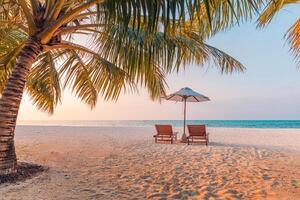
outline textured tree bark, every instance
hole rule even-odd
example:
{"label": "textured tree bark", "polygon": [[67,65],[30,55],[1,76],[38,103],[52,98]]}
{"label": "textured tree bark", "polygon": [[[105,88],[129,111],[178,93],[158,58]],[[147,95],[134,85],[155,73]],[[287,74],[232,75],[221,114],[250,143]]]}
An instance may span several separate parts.
{"label": "textured tree bark", "polygon": [[32,38],[29,38],[19,55],[16,63],[11,75],[6,84],[5,90],[3,91],[2,96],[0,100],[0,175],[13,173],[16,172],[17,160],[15,151],[14,140],[14,134],[19,107],[22,99],[26,79],[30,71],[32,65],[37,58],[37,57],[43,50],[42,46],[39,42]]}

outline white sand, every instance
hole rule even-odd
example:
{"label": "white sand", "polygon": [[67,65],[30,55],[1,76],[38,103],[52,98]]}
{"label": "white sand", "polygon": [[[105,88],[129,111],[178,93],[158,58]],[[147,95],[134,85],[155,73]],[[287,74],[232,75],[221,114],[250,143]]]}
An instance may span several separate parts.
{"label": "white sand", "polygon": [[102,127],[94,128],[74,127],[18,126],[16,132],[16,145],[19,161],[33,162],[51,167],[49,171],[30,180],[20,183],[0,186],[0,199],[143,199],[147,198],[154,199],[184,199],[188,198],[197,199],[300,199],[300,130],[284,129],[227,129],[213,128],[209,129],[211,142],[211,146],[176,144],[155,144],[152,137],[154,128],[130,128]]}
{"label": "white sand", "polygon": [[211,132],[211,139],[215,145],[244,146],[252,146],[264,148],[278,149],[294,151],[298,151],[300,154],[300,129],[246,129],[238,128],[234,129],[230,128],[210,128],[208,132]]}

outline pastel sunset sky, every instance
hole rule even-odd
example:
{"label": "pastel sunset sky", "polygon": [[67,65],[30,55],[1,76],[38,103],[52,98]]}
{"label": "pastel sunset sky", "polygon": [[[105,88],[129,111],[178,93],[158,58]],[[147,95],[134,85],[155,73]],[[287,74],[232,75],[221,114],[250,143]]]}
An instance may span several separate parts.
{"label": "pastel sunset sky", "polygon": [[[198,66],[189,66],[178,74],[172,74],[168,76],[167,81],[169,86],[168,93],[174,92],[183,87],[189,87],[211,98],[212,102],[198,103],[188,103],[188,119],[300,119],[300,70],[297,68],[292,56],[289,52],[289,48],[283,37],[288,28],[294,23],[299,16],[297,12],[297,8],[293,6],[282,11],[268,27],[262,30],[256,28],[254,21],[250,23],[240,25],[235,27],[231,30],[224,33],[220,33],[207,42],[212,45],[226,52],[244,64],[247,70],[244,74],[223,75],[213,66],[205,66],[202,68]],[[62,103],[57,108],[53,116],[36,110],[27,95],[23,100],[19,116],[19,120],[117,120],[178,119],[182,119],[183,111],[182,103],[163,101],[161,103],[151,101],[146,91],[141,89],[139,94],[122,94],[117,102],[109,102],[99,101],[96,108],[92,110],[86,105],[82,103],[72,95],[69,91],[65,91]]]}

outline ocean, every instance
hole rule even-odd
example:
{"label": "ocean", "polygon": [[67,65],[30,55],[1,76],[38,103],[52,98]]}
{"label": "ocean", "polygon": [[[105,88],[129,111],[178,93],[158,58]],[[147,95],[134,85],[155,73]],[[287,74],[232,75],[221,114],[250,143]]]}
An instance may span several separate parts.
{"label": "ocean", "polygon": [[[18,121],[17,125],[27,125],[50,126],[77,126],[100,127],[152,127],[156,124],[170,124],[176,127],[183,127],[183,120],[105,120],[85,121],[67,120],[63,120],[53,121],[55,120],[41,121],[36,120],[34,121],[30,120],[26,121]],[[298,129],[300,128],[300,120],[187,120],[187,124],[205,124],[209,127],[232,128],[274,128],[283,129],[287,128]]]}

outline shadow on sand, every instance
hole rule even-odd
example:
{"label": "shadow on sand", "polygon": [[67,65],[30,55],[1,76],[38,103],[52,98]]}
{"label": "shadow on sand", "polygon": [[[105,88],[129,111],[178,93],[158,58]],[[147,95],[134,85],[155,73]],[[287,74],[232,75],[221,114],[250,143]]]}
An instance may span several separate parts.
{"label": "shadow on sand", "polygon": [[17,172],[12,174],[6,175],[0,175],[0,185],[4,184],[5,183],[15,183],[19,181],[23,181],[27,179],[31,178],[38,175],[43,172],[48,171],[48,168],[46,167],[30,163],[20,162],[18,163]]}

